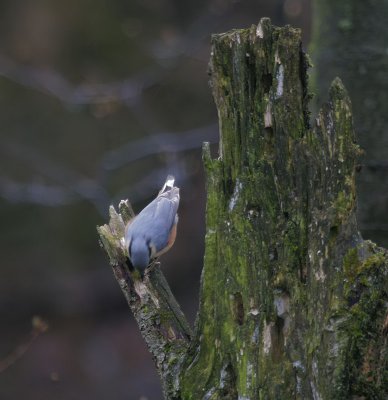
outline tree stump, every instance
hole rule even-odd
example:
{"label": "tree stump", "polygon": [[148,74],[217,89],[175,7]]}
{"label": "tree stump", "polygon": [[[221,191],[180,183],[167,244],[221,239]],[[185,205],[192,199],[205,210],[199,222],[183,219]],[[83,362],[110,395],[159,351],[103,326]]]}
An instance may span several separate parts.
{"label": "tree stump", "polygon": [[[122,246],[124,219],[111,208],[111,224],[99,228],[100,239],[108,254],[117,278],[156,362],[166,399],[348,399],[382,399],[388,397],[388,259],[386,251],[363,239],[357,229],[356,214],[355,166],[360,150],[355,141],[350,100],[340,80],[336,79],[331,85],[329,103],[324,105],[311,127],[309,122],[307,73],[308,59],[302,50],[300,30],[288,27],[273,27],[268,19],[262,19],[257,26],[213,36],[210,67],[211,83],[219,117],[220,131],[219,158],[212,159],[208,143],[204,144],[203,156],[207,179],[206,242],[205,258],[201,281],[200,302],[194,335],[190,329],[158,267],[154,266],[142,282],[131,277],[125,262],[125,250]],[[121,214],[128,214],[127,204],[121,203]]]}

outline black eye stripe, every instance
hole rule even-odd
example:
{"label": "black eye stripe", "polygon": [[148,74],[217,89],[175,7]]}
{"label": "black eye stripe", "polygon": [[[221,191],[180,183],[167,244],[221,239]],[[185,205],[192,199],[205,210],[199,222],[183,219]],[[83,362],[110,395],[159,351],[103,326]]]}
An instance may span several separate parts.
{"label": "black eye stripe", "polygon": [[150,258],[151,256],[151,252],[152,252],[151,248],[150,239],[148,239],[147,241],[146,239],[146,244],[148,249],[149,255]]}

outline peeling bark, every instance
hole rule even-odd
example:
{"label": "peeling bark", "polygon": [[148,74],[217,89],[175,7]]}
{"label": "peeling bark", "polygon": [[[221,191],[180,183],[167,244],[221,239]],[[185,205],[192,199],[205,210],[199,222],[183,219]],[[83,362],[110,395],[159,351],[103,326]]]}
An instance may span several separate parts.
{"label": "peeling bark", "polygon": [[[313,127],[309,126],[307,74],[308,60],[301,48],[300,31],[290,27],[274,28],[268,19],[262,19],[258,26],[213,36],[210,70],[212,88],[219,115],[220,137],[219,159],[212,159],[208,143],[203,146],[203,159],[207,177],[206,250],[201,282],[200,304],[193,339],[186,322],[170,292],[153,283],[152,275],[162,276],[158,268],[153,268],[143,283],[122,279],[123,269],[126,275],[124,251],[121,247],[122,224],[118,230],[113,222],[121,219],[112,211],[110,228],[99,228],[101,240],[110,257],[116,276],[133,311],[159,370],[166,399],[305,399],[386,398],[388,391],[387,366],[388,256],[385,250],[362,238],[357,229],[356,215],[355,165],[360,151],[355,141],[350,100],[340,80],[336,79],[331,85],[329,102],[320,111]],[[169,311],[167,319],[160,318],[165,307]],[[144,292],[136,289],[136,285],[144,286]],[[175,333],[168,336],[170,327]]]}

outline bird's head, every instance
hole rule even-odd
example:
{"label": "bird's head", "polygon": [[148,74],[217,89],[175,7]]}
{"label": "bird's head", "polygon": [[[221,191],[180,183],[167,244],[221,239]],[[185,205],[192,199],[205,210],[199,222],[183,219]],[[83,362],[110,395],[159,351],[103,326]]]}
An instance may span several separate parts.
{"label": "bird's head", "polygon": [[145,270],[149,264],[150,260],[151,250],[145,239],[142,237],[136,237],[129,243],[128,254],[131,262],[134,268],[140,271],[143,276]]}

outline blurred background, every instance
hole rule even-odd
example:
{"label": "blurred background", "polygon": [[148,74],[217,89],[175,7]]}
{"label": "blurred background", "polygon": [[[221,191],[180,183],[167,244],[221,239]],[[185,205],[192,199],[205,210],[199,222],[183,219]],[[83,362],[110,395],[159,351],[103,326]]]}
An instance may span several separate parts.
{"label": "blurred background", "polygon": [[[311,5],[309,0],[210,0],[95,0],[91,1],[1,0],[0,5],[0,234],[1,252],[0,287],[0,400],[11,400],[24,398],[44,400],[49,399],[161,399],[160,383],[150,356],[98,242],[95,226],[106,222],[108,206],[128,197],[137,212],[156,194],[168,173],[174,174],[181,189],[180,222],[175,246],[162,260],[162,266],[174,293],[192,324],[195,318],[204,247],[205,192],[201,159],[202,141],[218,142],[217,114],[208,85],[207,67],[210,51],[210,35],[234,28],[248,27],[266,15],[277,25],[291,24],[302,28],[306,48],[310,38]],[[33,316],[40,316],[48,325],[48,329],[38,320]]]}

